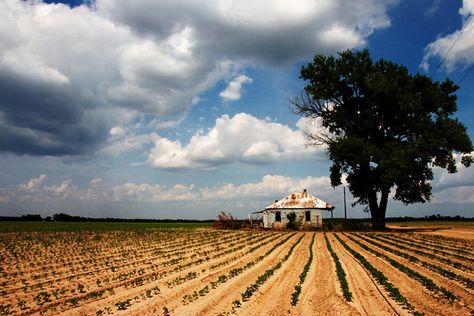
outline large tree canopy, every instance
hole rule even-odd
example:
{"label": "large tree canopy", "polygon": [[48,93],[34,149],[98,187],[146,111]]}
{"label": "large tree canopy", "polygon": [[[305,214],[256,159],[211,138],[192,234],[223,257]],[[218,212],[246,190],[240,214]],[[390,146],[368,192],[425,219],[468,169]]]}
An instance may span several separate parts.
{"label": "large tree canopy", "polygon": [[469,167],[472,161],[471,154],[473,147],[464,125],[452,115],[457,111],[455,91],[459,88],[451,81],[436,82],[424,75],[410,75],[406,67],[384,60],[373,62],[367,50],[356,52],[349,51],[341,52],[337,58],[333,56],[315,55],[313,62],[302,68],[300,77],[307,82],[303,95],[292,100],[295,112],[300,115],[314,119],[318,118],[326,129],[325,133],[307,135],[318,144],[327,144],[329,156],[333,163],[330,169],[331,182],[333,186],[340,185],[343,173],[347,175],[346,181],[357,203],[368,206],[371,214],[373,229],[385,229],[385,216],[390,190],[395,189],[394,198],[406,204],[430,201],[431,194],[432,166],[445,168],[451,173],[456,172],[456,163],[452,153],[461,153],[464,166]]}

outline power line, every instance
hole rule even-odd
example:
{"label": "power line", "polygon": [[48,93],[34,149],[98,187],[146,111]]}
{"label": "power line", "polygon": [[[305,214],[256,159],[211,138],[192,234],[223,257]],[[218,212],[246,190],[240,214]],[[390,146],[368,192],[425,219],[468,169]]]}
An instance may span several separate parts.
{"label": "power line", "polygon": [[467,22],[464,27],[461,28],[461,30],[456,38],[448,50],[441,59],[437,66],[435,70],[431,72],[430,76],[434,76],[433,75],[440,67],[457,42],[463,33],[468,27],[470,23],[474,16],[474,15],[470,15],[470,16]]}
{"label": "power line", "polygon": [[460,80],[457,84],[459,87],[461,84],[470,72],[474,68],[474,64],[472,64],[469,69],[468,69]]}

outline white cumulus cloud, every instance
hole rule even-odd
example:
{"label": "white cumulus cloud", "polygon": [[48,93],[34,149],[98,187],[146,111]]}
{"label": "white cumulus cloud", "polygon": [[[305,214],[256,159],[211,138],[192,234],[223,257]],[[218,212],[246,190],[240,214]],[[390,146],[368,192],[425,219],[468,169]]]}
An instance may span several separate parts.
{"label": "white cumulus cloud", "polygon": [[[98,0],[90,7],[84,5],[72,8],[66,5],[33,1],[2,0],[0,5],[0,97],[2,104],[0,111],[0,123],[3,129],[0,135],[0,151],[24,154],[57,156],[91,154],[100,149],[110,134],[121,132],[110,128],[130,121],[131,117],[145,114],[153,116],[161,123],[174,122],[185,116],[201,94],[214,87],[217,82],[229,79],[231,73],[243,71],[245,67],[273,67],[311,57],[314,53],[329,53],[362,45],[371,33],[390,24],[387,11],[397,0],[365,0],[353,2],[343,0],[247,1],[208,0],[190,1],[159,1]],[[232,80],[221,96],[226,100],[235,100],[241,97],[243,83],[249,83],[251,79],[242,75]]]}
{"label": "white cumulus cloud", "polygon": [[252,83],[253,79],[245,75],[241,74],[241,75],[236,76],[228,85],[225,90],[224,90],[218,94],[223,100],[228,101],[233,101],[238,100],[241,98],[242,92],[242,85],[246,83]]}
{"label": "white cumulus cloud", "polygon": [[450,72],[454,70],[458,66],[465,66],[474,63],[474,0],[464,0],[463,5],[459,12],[462,17],[463,21],[461,28],[450,34],[439,38],[435,41],[427,45],[421,66],[427,71],[430,69],[430,59],[434,57],[443,58],[442,62],[444,67]]}
{"label": "white cumulus cloud", "polygon": [[[156,140],[154,146],[149,155],[148,162],[155,167],[165,169],[211,169],[223,164],[227,164],[235,162],[258,163],[271,163],[286,160],[296,161],[321,157],[325,149],[306,146],[308,142],[302,129],[292,129],[285,125],[256,118],[249,114],[239,113],[232,117],[224,115],[217,119],[214,126],[206,133],[197,133],[190,139],[189,143],[184,145],[178,140],[171,140],[161,137]],[[298,122],[299,128],[302,128],[305,124]]]}

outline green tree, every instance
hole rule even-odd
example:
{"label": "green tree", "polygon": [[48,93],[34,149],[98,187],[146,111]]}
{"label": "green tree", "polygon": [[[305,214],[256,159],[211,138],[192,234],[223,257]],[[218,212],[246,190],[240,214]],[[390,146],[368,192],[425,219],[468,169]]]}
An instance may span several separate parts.
{"label": "green tree", "polygon": [[459,88],[452,81],[436,82],[425,75],[410,75],[406,67],[384,60],[373,62],[367,50],[356,52],[347,50],[335,56],[316,55],[312,62],[302,68],[300,78],[307,81],[303,95],[292,100],[294,113],[319,121],[326,130],[317,134],[308,134],[314,145],[326,145],[332,164],[330,171],[331,185],[336,186],[341,184],[342,175],[346,174],[350,191],[356,199],[355,204],[365,205],[371,216],[373,229],[384,229],[389,192],[394,189],[394,199],[409,204],[429,201],[432,193],[430,182],[433,178],[432,166],[446,168],[450,174],[457,171],[454,153],[460,153],[462,165],[469,167],[472,162],[472,143],[463,124],[452,115],[457,111],[455,91]]}

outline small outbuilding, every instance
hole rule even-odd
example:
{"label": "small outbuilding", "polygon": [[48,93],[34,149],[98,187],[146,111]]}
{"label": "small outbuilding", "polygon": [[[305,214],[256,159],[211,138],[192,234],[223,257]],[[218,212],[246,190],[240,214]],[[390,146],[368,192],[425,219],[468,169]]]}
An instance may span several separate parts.
{"label": "small outbuilding", "polygon": [[285,228],[289,221],[287,215],[293,212],[296,214],[296,220],[301,223],[303,227],[322,227],[322,210],[330,211],[334,210],[334,206],[322,200],[307,193],[306,188],[303,192],[293,193],[280,200],[275,200],[275,202],[269,205],[265,209],[252,213],[258,215],[262,221],[261,225],[265,228]]}

